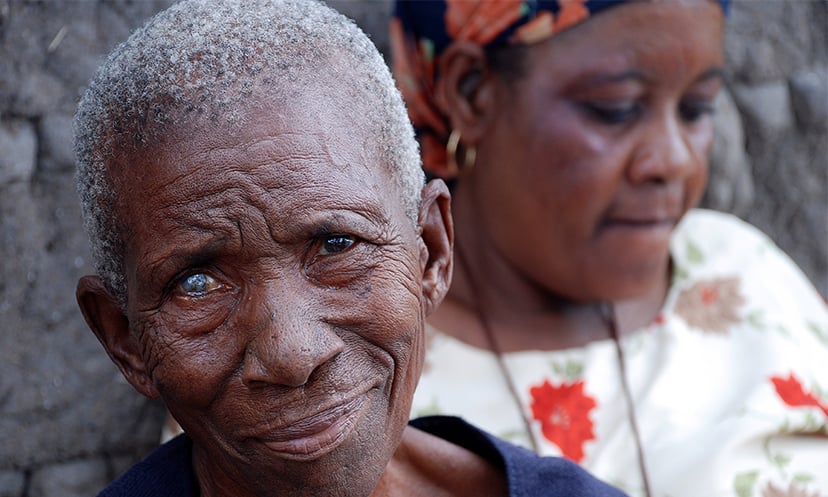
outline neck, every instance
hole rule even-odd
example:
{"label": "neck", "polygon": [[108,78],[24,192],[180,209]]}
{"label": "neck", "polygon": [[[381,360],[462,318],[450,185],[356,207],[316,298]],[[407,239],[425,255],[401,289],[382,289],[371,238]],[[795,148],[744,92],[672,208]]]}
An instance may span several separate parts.
{"label": "neck", "polygon": [[387,467],[379,483],[369,497],[458,497],[486,495],[496,496],[507,495],[506,482],[502,472],[474,453],[440,438],[411,427],[407,427],[401,443]]}
{"label": "neck", "polygon": [[617,319],[619,335],[623,336],[652,322],[660,311],[669,288],[669,265],[665,264],[664,271],[647,286],[646,290],[632,297],[595,296],[591,299],[575,300],[542,286],[509,263],[486,238],[485,230],[476,227],[474,217],[466,215],[462,199],[458,199],[455,215],[456,239],[454,279],[446,300],[429,321],[440,330],[474,346],[490,349],[484,327],[488,324],[501,352],[508,352],[522,350],[558,350],[582,346],[594,341],[611,338],[601,309],[607,304],[612,304]]}

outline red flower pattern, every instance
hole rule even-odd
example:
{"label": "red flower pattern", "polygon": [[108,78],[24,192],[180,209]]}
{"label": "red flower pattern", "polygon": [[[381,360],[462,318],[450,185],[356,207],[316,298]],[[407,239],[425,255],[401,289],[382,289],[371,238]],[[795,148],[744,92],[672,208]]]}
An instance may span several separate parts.
{"label": "red flower pattern", "polygon": [[532,399],[531,407],[533,418],[541,423],[542,432],[545,438],[555,444],[561,449],[563,456],[575,462],[581,462],[584,457],[584,444],[589,440],[594,440],[593,424],[589,416],[591,410],[597,406],[595,399],[584,393],[584,382],[580,381],[570,384],[565,383],[555,387],[546,379],[541,385],[529,388]]}
{"label": "red flower pattern", "polygon": [[818,407],[828,418],[828,407],[818,398],[813,393],[805,391],[800,380],[795,377],[793,373],[789,373],[788,379],[777,375],[770,378],[780,398],[788,405],[794,407]]}
{"label": "red flower pattern", "polygon": [[688,288],[682,290],[677,299],[674,308],[675,313],[686,321],[688,325],[695,327],[708,332],[726,334],[731,326],[741,323],[740,313],[745,301],[740,289],[741,281],[736,277],[725,277],[698,281]]}

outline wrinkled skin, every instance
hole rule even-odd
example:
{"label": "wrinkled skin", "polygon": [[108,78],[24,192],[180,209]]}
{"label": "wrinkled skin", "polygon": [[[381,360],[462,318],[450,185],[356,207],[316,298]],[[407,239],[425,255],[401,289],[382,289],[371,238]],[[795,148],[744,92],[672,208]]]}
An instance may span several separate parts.
{"label": "wrinkled skin", "polygon": [[[447,111],[467,146],[477,147],[477,163],[471,171],[459,178],[454,192],[459,256],[463,256],[478,279],[471,283],[461,263],[450,298],[453,302],[473,302],[472,286],[484,286],[485,301],[478,304],[503,321],[551,310],[564,320],[534,321],[529,327],[559,330],[562,341],[539,344],[536,333],[527,333],[525,342],[513,328],[504,337],[509,349],[567,347],[607,335],[596,315],[595,302],[610,301],[628,309],[623,324],[626,331],[651,321],[663,301],[669,280],[669,238],[676,225],[701,196],[707,180],[708,156],[713,141],[712,106],[722,84],[723,13],[716,1],[696,0],[661,2],[634,2],[604,11],[588,21],[525,50],[524,73],[514,78],[478,69],[486,64],[478,48],[458,44],[443,67]],[[480,83],[464,95],[461,83],[477,70]],[[568,328],[583,339],[566,339]],[[598,335],[582,329],[597,325]]]}
{"label": "wrinkled skin", "polygon": [[287,108],[263,100],[252,106],[241,126],[191,123],[146,153],[120,157],[129,167],[113,168],[126,186],[118,209],[128,226],[126,262],[129,307],[122,314],[97,277],[84,277],[78,285],[78,299],[85,317],[127,379],[144,395],[161,398],[194,442],[194,464],[203,495],[369,495],[402,437],[422,361],[424,318],[441,301],[450,281],[451,237],[447,191],[440,181],[426,185],[418,227],[406,216],[388,169],[378,161],[370,136],[360,128],[358,115],[342,115],[341,107],[314,96]]}

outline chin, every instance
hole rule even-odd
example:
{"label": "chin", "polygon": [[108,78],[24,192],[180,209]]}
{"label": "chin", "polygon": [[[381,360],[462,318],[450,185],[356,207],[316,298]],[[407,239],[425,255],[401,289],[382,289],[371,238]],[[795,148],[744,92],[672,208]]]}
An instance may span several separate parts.
{"label": "chin", "polygon": [[[243,480],[247,481],[257,495],[291,495],[313,497],[328,497],[356,495],[369,495],[378,482],[393,451],[390,441],[377,437],[371,440],[359,439],[358,433],[361,431],[358,426],[356,434],[329,452],[314,458],[305,460],[286,459],[270,452],[267,448],[257,447],[252,453],[248,453],[247,463],[242,463],[238,471]],[[381,433],[383,432],[366,428],[364,433]],[[374,445],[376,450],[366,451],[365,445]]]}
{"label": "chin", "polygon": [[597,300],[614,301],[630,300],[646,296],[665,288],[669,285],[670,273],[669,256],[640,261],[636,264],[630,263],[626,264],[622,263],[613,265],[595,273],[591,280],[595,282],[592,287],[596,289]]}

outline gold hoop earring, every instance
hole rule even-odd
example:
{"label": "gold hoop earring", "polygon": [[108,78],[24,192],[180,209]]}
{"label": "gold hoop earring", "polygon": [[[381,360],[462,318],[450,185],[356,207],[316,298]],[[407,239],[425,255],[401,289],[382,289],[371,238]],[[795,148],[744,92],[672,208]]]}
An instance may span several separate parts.
{"label": "gold hoop earring", "polygon": [[464,164],[462,172],[457,164],[457,152],[460,141],[460,132],[456,129],[451,132],[446,145],[447,165],[450,173],[455,176],[461,173],[467,173],[473,168],[476,161],[476,148],[472,146],[466,147],[464,157]]}

